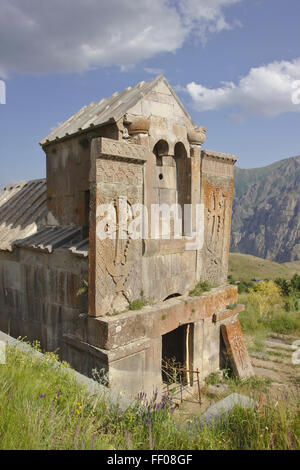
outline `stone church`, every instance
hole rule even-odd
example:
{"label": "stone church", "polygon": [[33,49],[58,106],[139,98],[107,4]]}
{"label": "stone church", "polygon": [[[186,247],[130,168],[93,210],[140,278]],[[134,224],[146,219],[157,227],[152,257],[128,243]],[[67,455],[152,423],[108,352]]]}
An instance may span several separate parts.
{"label": "stone church", "polygon": [[[110,97],[83,107],[40,142],[46,156],[46,180],[37,180],[6,186],[0,195],[0,329],[14,336],[41,341],[43,350],[58,351],[61,358],[69,362],[75,369],[90,376],[94,368],[107,371],[110,386],[130,397],[142,391],[149,393],[163,384],[162,361],[174,356],[187,370],[198,369],[202,380],[222,366],[224,343],[221,331],[224,326],[237,325],[237,316],[243,307],[237,304],[237,287],[227,285],[227,278],[235,156],[201,149],[206,137],[206,128],[196,126],[165,78],[161,75],[150,82],[142,82]],[[97,235],[100,205],[111,204],[117,210],[121,200],[126,200],[126,208],[139,204],[147,210],[150,225],[151,207],[161,205],[182,207],[181,223],[184,227],[185,206],[191,207],[190,235],[182,230],[182,237],[174,237],[174,216],[170,215],[170,236],[121,237],[118,223],[114,237],[103,239]],[[213,288],[199,296],[189,294],[201,281],[208,281]],[[192,243],[198,221],[202,235],[201,243]],[[244,349],[239,332],[234,336],[233,347]],[[131,307],[139,301],[140,310]],[[192,385],[192,375],[185,380]],[[198,215],[196,207],[202,208]]]}

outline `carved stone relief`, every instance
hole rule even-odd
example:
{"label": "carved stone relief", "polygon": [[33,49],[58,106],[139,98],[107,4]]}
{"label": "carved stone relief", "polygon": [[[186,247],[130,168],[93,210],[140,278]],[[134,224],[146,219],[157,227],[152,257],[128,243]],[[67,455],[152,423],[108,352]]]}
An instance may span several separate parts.
{"label": "carved stone relief", "polygon": [[[107,315],[122,311],[128,307],[129,302],[140,296],[141,288],[141,271],[142,240],[132,240],[127,228],[134,218],[131,208],[133,204],[143,203],[143,161],[130,158],[130,144],[120,143],[121,150],[117,142],[105,147],[105,151],[113,151],[117,154],[124,154],[124,144],[128,150],[126,160],[117,159],[115,154],[110,159],[107,155],[96,158],[96,191],[97,195],[96,212],[96,228],[95,255],[96,259],[95,266],[95,316]],[[114,218],[111,224],[107,223],[107,236],[100,235],[97,229],[101,224],[101,231],[106,224],[107,212],[99,211],[100,204],[110,204],[114,209]],[[125,209],[126,217],[120,215],[121,205]]]}

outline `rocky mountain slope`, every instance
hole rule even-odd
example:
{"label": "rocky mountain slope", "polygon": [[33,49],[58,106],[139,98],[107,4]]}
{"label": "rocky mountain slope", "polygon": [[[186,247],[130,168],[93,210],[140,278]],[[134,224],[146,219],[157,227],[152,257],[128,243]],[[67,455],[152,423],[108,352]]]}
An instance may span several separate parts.
{"label": "rocky mountain slope", "polygon": [[295,261],[300,259],[300,156],[279,161],[265,167],[252,169],[245,169],[235,168],[235,192],[233,207],[231,251],[250,254],[279,262]]}

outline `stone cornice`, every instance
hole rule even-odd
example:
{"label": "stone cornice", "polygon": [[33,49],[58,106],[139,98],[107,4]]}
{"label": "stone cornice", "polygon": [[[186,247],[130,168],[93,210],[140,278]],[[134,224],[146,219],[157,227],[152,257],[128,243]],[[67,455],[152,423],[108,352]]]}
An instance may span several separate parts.
{"label": "stone cornice", "polygon": [[210,150],[204,149],[206,150],[202,150],[201,155],[204,158],[215,160],[219,160],[225,162],[230,163],[234,165],[236,162],[238,158],[237,156],[231,154],[227,154]]}
{"label": "stone cornice", "polygon": [[143,163],[147,160],[147,155],[148,149],[144,146],[129,143],[110,139],[102,137],[98,139],[93,139],[93,146],[94,158],[121,159],[121,160],[138,162]]}

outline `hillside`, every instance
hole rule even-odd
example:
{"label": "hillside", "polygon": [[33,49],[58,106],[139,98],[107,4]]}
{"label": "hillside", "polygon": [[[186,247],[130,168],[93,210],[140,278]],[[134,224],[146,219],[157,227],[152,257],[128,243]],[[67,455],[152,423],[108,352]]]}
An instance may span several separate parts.
{"label": "hillside", "polygon": [[300,259],[300,156],[282,160],[263,168],[247,169],[235,168],[235,194],[233,204],[232,232],[231,251],[245,253],[279,262],[295,261]]}
{"label": "hillside", "polygon": [[240,280],[249,281],[256,278],[263,279],[268,279],[272,280],[281,277],[289,280],[295,273],[300,274],[300,261],[284,263],[280,264],[272,261],[260,258],[250,255],[235,253],[230,253],[228,275],[232,275],[235,280]]}

